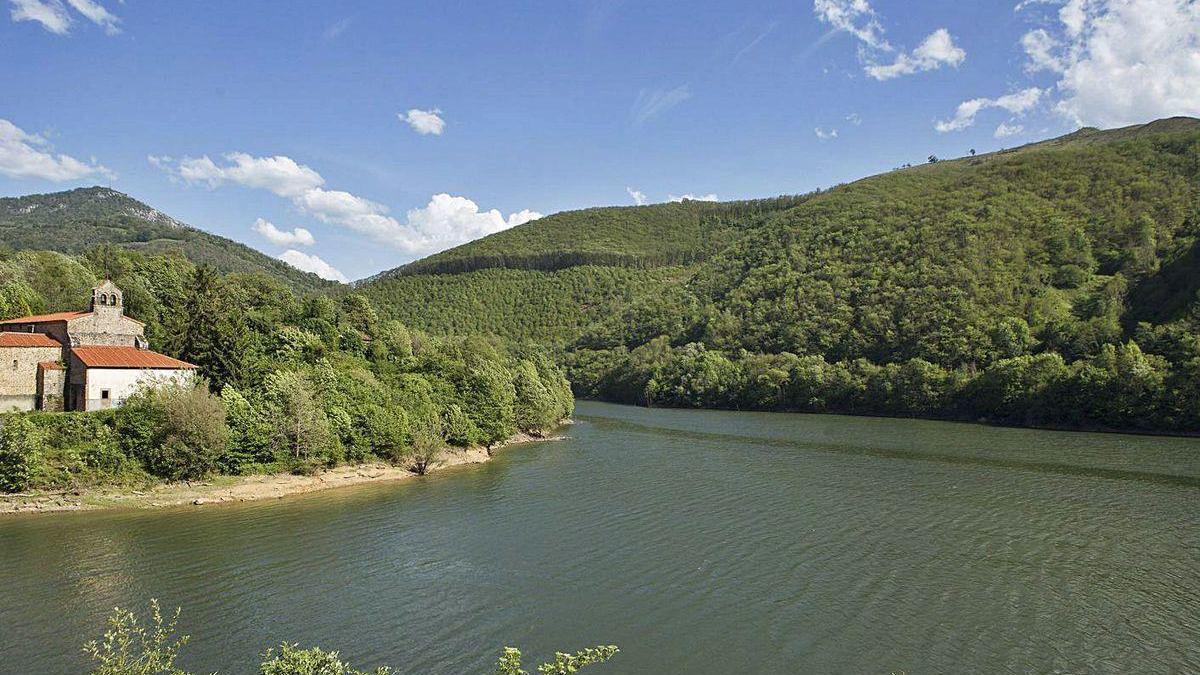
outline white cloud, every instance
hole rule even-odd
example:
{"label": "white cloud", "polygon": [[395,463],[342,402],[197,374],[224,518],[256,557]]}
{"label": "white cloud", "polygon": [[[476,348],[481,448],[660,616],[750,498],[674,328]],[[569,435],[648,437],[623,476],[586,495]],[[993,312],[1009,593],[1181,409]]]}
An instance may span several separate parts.
{"label": "white cloud", "polygon": [[883,36],[884,30],[875,12],[867,0],[814,0],[814,11],[820,20],[831,25],[836,29],[850,33],[871,48],[885,50],[890,50],[891,46]]}
{"label": "white cloud", "polygon": [[115,178],[114,173],[93,161],[86,163],[64,154],[54,154],[48,141],[39,135],[27,133],[8,120],[0,118],[0,174],[15,178],[38,178],[53,181],[67,181],[96,176]]}
{"label": "white cloud", "polygon": [[1043,70],[1048,70],[1054,72],[1061,72],[1064,68],[1063,60],[1056,53],[1062,46],[1060,42],[1045,29],[1037,29],[1028,32],[1022,37],[1021,44],[1028,58],[1025,68],[1026,72],[1033,73]]}
{"label": "white cloud", "polygon": [[816,127],[814,130],[815,135],[821,140],[827,140],[839,137],[837,129],[832,129],[826,130],[820,127]]}
{"label": "white cloud", "polygon": [[315,254],[307,254],[293,249],[289,249],[280,255],[279,259],[300,270],[313,273],[324,279],[345,283],[349,280],[344,274]]}
{"label": "white cloud", "polygon": [[1006,122],[1002,122],[996,129],[994,133],[994,138],[1001,139],[1020,134],[1024,132],[1024,126],[1019,124],[1010,124]]}
{"label": "white cloud", "polygon": [[874,64],[868,65],[865,69],[869,76],[881,81],[919,72],[934,70],[946,65],[957,67],[966,59],[966,52],[955,44],[951,35],[944,27],[932,32],[911,54],[900,53],[893,63],[885,65]]}
{"label": "white cloud", "polygon": [[845,120],[855,126],[861,125],[862,121],[861,116],[857,113],[852,112],[844,118]]}
{"label": "white cloud", "polygon": [[635,125],[639,125],[687,100],[693,96],[687,83],[668,90],[657,89],[653,90],[641,90],[631,110],[631,116]]}
{"label": "white cloud", "polygon": [[542,218],[544,214],[528,209],[523,209],[509,215],[506,221],[509,227],[513,227]]}
{"label": "white cloud", "polygon": [[697,201],[713,202],[718,201],[718,196],[713,193],[698,195],[688,193],[680,196],[673,195],[669,195],[668,200],[670,202]]}
{"label": "white cloud", "polygon": [[389,215],[389,207],[346,191],[324,189],[325,180],[317,171],[286,156],[254,157],[245,153],[236,152],[225,155],[226,164],[220,165],[205,156],[198,159],[185,158],[175,163],[169,157],[151,156],[147,160],[186,182],[206,184],[212,189],[228,182],[265,190],[288,199],[300,211],[325,223],[342,226],[366,235],[372,239],[411,253],[431,253],[541,217],[540,212],[524,209],[504,217],[496,210],[483,211],[470,199],[442,194],[434,195],[425,208],[409,210],[404,223]]}
{"label": "white cloud", "polygon": [[308,229],[297,227],[289,231],[280,229],[270,222],[262,218],[258,218],[253,226],[253,230],[277,246],[292,246],[296,245],[311,246],[315,244],[315,239]]}
{"label": "white cloud", "polygon": [[910,53],[900,52],[891,64],[878,64],[873,56],[881,52],[891,52],[895,49],[884,37],[884,29],[877,14],[867,0],[814,0],[814,12],[820,20],[833,26],[835,30],[848,32],[864,44],[859,49],[859,57],[868,76],[881,81],[925,71],[935,70],[944,65],[957,67],[966,59],[966,52],[956,45],[947,29],[940,28],[931,33]]}
{"label": "white cloud", "polygon": [[105,29],[108,34],[113,35],[120,33],[119,23],[120,19],[111,13],[104,7],[93,0],[66,0],[70,6],[89,20]]}
{"label": "white cloud", "polygon": [[984,98],[978,98],[966,101],[959,105],[953,119],[936,122],[935,128],[940,132],[960,131],[973,125],[977,114],[983,110],[990,108],[1001,108],[1013,114],[1022,114],[1034,107],[1047,91],[1036,87],[1032,87],[994,99]]}
{"label": "white cloud", "polygon": [[324,184],[324,180],[316,171],[285,156],[255,157],[240,152],[228,153],[224,158],[231,163],[220,167],[207,156],[196,158],[186,157],[179,161],[177,175],[190,183],[203,183],[215,188],[226,181],[253,188],[265,189],[283,197],[295,198]]}
{"label": "white cloud", "polygon": [[14,22],[27,21],[33,21],[41,24],[47,31],[60,35],[68,34],[71,21],[70,17],[60,0],[10,0],[12,6],[11,11],[11,18]]}
{"label": "white cloud", "polygon": [[293,203],[303,211],[326,223],[342,225],[369,236],[373,239],[408,249],[409,235],[395,218],[387,215],[388,207],[352,194],[348,192],[316,188],[304,192],[293,199]]}
{"label": "white cloud", "polygon": [[626,187],[626,191],[633,200],[636,205],[641,206],[647,204],[647,196],[642,192],[631,187]]}
{"label": "white cloud", "polygon": [[507,219],[496,209],[481,211],[477,204],[468,198],[441,193],[433,196],[425,207],[407,211],[406,250],[417,253],[430,253],[442,250],[543,217],[540,213],[526,209],[509,215]]}
{"label": "white cloud", "polygon": [[407,123],[418,133],[422,135],[441,135],[445,127],[445,121],[440,117],[441,109],[423,110],[413,108],[404,113],[399,113],[398,118]]}
{"label": "white cloud", "polygon": [[1200,3],[1196,0],[1069,0],[1059,10],[1055,36],[1044,30],[1029,32],[1022,40],[1030,70],[1049,70],[1061,75],[1056,87],[1061,98],[1054,109],[1077,124],[1107,127],[1138,123],[1167,116],[1200,114]]}

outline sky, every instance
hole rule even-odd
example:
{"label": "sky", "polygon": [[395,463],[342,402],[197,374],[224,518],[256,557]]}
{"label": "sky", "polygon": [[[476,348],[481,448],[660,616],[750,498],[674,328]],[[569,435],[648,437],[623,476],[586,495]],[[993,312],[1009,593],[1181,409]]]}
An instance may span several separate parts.
{"label": "sky", "polygon": [[1200,116],[1200,0],[691,0],[684,2],[573,0],[481,2],[137,0],[0,0],[0,195],[12,196],[94,185],[111,186],[196,227],[233,239],[330,279],[355,280],[482,236],[563,210],[691,199],[732,200],[809,192],[911,163],[1015,146],[1088,126],[1111,128],[1174,115]]}

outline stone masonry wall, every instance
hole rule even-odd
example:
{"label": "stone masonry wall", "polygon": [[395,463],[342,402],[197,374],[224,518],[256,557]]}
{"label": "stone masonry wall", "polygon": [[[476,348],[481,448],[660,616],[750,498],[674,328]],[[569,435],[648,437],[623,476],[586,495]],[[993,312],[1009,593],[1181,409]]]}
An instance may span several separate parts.
{"label": "stone masonry wall", "polygon": [[35,408],[38,400],[38,363],[50,361],[59,362],[63,357],[63,349],[58,347],[0,347],[0,410],[8,410],[13,408],[28,410]]}
{"label": "stone masonry wall", "polygon": [[65,408],[65,397],[67,369],[63,368],[46,368],[41,370],[38,385],[39,408],[44,411],[51,412],[62,412]]}
{"label": "stone masonry wall", "polygon": [[97,313],[73,319],[69,322],[68,329],[71,339],[77,341],[79,345],[124,346],[136,346],[138,338],[144,335],[144,327],[139,323],[129,318],[109,313]]}

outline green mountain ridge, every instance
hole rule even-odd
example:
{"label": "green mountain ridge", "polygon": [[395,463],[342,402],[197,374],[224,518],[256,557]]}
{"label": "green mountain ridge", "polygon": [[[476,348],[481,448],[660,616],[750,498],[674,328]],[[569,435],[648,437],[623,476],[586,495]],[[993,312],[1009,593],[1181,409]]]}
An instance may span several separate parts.
{"label": "green mountain ridge", "polygon": [[[1000,418],[1026,423],[1186,427],[1177,400],[1138,421],[1132,402],[1123,413],[1094,411],[1069,419],[1033,419],[1029,408],[1003,415],[963,404],[982,373],[1016,359],[1059,358],[1066,369],[1053,375],[1065,390],[1081,389],[1101,376],[1086,370],[1140,364],[1180,393],[1200,364],[1200,119],[1172,118],[1119,129],[1089,129],[1012,149],[907,167],[805,195],[743,202],[666,204],[592,209],[554,214],[379,275],[357,286],[383,313],[430,332],[483,332],[556,345],[581,396],[645,403]],[[848,394],[831,405],[823,395],[803,399],[797,360],[820,359],[823,377],[859,379],[855,387],[883,387],[871,395]],[[933,403],[903,402],[889,364],[945,376]],[[858,359],[871,366],[846,375]],[[1073,399],[1059,408],[1090,405]],[[1123,393],[1092,393],[1117,400]]]}
{"label": "green mountain ridge", "polygon": [[247,246],[185,224],[123,193],[105,187],[88,187],[63,192],[31,195],[0,199],[0,243],[16,250],[50,250],[76,255],[105,243],[150,254],[178,251],[195,264],[207,264],[222,272],[264,272],[283,281],[295,290],[303,292],[329,288],[335,285],[312,274],[301,271]]}

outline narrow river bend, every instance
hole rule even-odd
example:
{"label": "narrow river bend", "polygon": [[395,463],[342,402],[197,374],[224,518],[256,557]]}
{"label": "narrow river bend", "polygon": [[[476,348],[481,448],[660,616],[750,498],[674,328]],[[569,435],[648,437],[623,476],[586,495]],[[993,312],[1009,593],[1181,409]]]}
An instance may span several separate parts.
{"label": "narrow river bend", "polygon": [[160,511],[92,513],[0,518],[0,673],[51,674],[83,672],[82,642],[99,634],[113,605],[143,609],[149,597],[183,609],[181,628],[193,636],[181,665],[198,672],[251,673],[262,649],[284,640],[335,648],[361,668],[393,664],[403,673],[487,673],[503,645],[519,646],[532,658],[596,643],[618,643],[623,653],[596,674],[669,673],[1200,672],[1200,440],[1004,429],[953,423],[849,417],[639,409],[584,402],[563,441],[514,447],[488,465],[452,469],[417,481],[332,491],[271,502]]}

